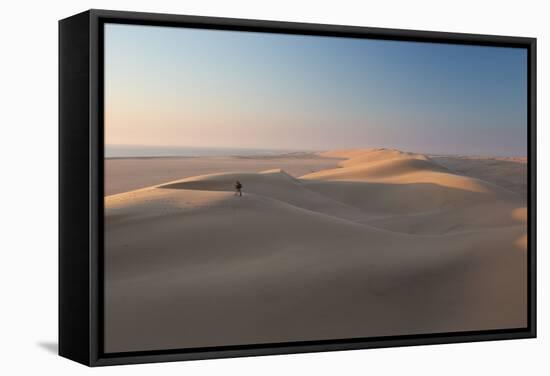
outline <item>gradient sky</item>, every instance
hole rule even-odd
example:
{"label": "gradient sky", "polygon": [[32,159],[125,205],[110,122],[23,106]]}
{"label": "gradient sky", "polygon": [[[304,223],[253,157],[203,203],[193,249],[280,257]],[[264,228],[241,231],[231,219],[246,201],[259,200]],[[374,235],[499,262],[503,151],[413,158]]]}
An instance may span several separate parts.
{"label": "gradient sky", "polygon": [[527,51],[523,49],[290,35],[131,25],[107,24],[105,28],[105,141],[108,145],[193,146],[317,150],[360,147],[392,147],[415,152],[507,155],[527,155]]}

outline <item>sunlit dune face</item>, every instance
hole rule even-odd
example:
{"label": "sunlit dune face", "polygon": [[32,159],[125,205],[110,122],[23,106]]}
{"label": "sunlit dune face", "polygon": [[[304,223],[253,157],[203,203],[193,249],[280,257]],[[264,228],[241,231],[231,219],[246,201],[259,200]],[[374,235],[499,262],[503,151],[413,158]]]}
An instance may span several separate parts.
{"label": "sunlit dune face", "polygon": [[400,184],[423,183],[429,183],[438,185],[444,187],[466,191],[480,193],[490,193],[490,190],[482,183],[474,179],[461,177],[456,175],[438,172],[414,172],[409,174],[401,176],[400,179],[396,179],[395,183]]}
{"label": "sunlit dune face", "polygon": [[[522,223],[522,224],[526,224],[527,222],[527,216],[528,212],[526,207],[521,207],[513,210],[511,214],[511,217],[515,220]],[[528,237],[526,233],[516,240],[514,244],[520,249],[524,251],[527,251],[528,245]]]}
{"label": "sunlit dune face", "polygon": [[182,210],[190,210],[215,204],[226,199],[231,196],[225,192],[199,191],[196,190],[183,195],[174,194],[174,191],[162,185],[160,186],[154,186],[114,195],[109,196],[104,198],[105,208],[109,214],[115,214],[119,211],[134,213],[140,211],[145,212],[149,215],[155,215],[160,213],[179,212]]}
{"label": "sunlit dune face", "polygon": [[326,153],[322,155],[347,159],[339,163],[339,168],[312,173],[301,178],[308,179],[372,182],[395,184],[433,184],[449,188],[478,193],[491,193],[487,185],[476,179],[449,173],[447,169],[430,160],[425,155],[405,152],[392,149],[354,149],[346,151],[342,150]]}
{"label": "sunlit dune face", "polygon": [[528,243],[528,236],[525,234],[523,235],[515,241],[515,245],[520,249],[524,251],[527,251]]}
{"label": "sunlit dune face", "polygon": [[525,207],[521,207],[513,210],[511,214],[512,218],[523,223],[526,223],[527,221],[527,208]]}

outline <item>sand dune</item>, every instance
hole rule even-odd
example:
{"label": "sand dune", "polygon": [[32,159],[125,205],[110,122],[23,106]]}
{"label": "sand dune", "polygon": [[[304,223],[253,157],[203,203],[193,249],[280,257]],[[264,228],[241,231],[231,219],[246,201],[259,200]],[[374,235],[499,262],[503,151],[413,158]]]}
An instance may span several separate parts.
{"label": "sand dune", "polygon": [[353,157],[340,163],[341,168],[330,169],[306,175],[300,178],[310,182],[305,185],[310,189],[342,202],[370,213],[362,222],[377,227],[399,232],[414,234],[439,234],[455,231],[478,230],[482,228],[513,226],[518,224],[511,213],[525,205],[523,197],[497,185],[486,181],[458,174],[423,155],[408,153],[390,149],[374,149],[361,152],[354,150]]}
{"label": "sand dune", "polygon": [[297,177],[309,173],[337,166],[338,158],[317,156],[310,153],[286,153],[282,155],[245,157],[240,156],[214,157],[174,157],[152,158],[122,158],[106,159],[104,163],[105,169],[105,195],[111,195],[121,193],[178,179],[185,177],[209,174],[225,171],[256,172],[277,168],[281,168],[293,176]]}
{"label": "sand dune", "polygon": [[275,169],[256,173],[230,173],[214,174],[183,179],[179,181],[157,186],[163,189],[179,189],[209,191],[231,191],[236,180],[243,181],[245,192],[257,194],[291,204],[297,207],[331,215],[339,218],[359,220],[364,218],[361,211],[354,207],[307,189],[301,182],[280,169]]}
{"label": "sand dune", "polygon": [[431,159],[441,165],[446,167],[459,174],[481,179],[495,184],[518,194],[526,200],[527,195],[527,169],[526,158],[521,158],[517,157],[513,158],[472,157],[460,156],[430,156]]}
{"label": "sand dune", "polygon": [[[509,328],[526,326],[526,229],[526,211],[523,197],[491,182],[459,174],[423,155],[384,149],[357,149],[323,153],[323,157],[342,159],[337,167],[296,178],[279,169],[256,172],[231,172],[194,176],[134,191],[106,197],[105,255],[106,289],[105,322],[107,351],[127,351],[240,344]],[[235,197],[231,188],[236,179],[244,184],[244,197]]]}
{"label": "sand dune", "polygon": [[358,150],[354,151],[353,156],[346,157],[348,158],[338,164],[342,167],[348,167],[368,162],[386,161],[395,160],[418,160],[425,161],[429,159],[425,155],[400,151],[395,149],[387,149],[383,148],[381,149],[368,149],[361,152]]}
{"label": "sand dune", "polygon": [[367,152],[374,151],[378,149],[370,149],[358,148],[356,149],[349,149],[333,150],[322,152],[319,153],[320,156],[325,157],[331,158],[350,159],[364,154]]}
{"label": "sand dune", "polygon": [[485,192],[502,189],[496,186],[474,178],[458,175],[423,155],[403,152],[391,149],[367,149],[362,153],[355,149],[352,158],[340,163],[341,168],[330,169],[304,175],[300,179],[313,180],[328,180],[385,182],[393,184],[427,183],[464,190],[478,192]]}

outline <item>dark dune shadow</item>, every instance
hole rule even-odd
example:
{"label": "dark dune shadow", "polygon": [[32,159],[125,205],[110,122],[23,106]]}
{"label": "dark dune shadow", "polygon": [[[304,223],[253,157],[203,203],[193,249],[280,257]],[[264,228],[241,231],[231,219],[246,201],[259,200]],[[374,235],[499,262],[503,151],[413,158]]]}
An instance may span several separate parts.
{"label": "dark dune shadow", "polygon": [[454,165],[459,162],[467,167],[472,166],[482,165],[487,166],[503,166],[507,168],[512,170],[521,168],[527,165],[525,162],[521,162],[503,159],[487,157],[482,157],[478,158],[472,157],[446,156],[430,156],[430,160],[454,171],[455,171]]}
{"label": "dark dune shadow", "polygon": [[56,342],[44,341],[42,342],[38,342],[37,345],[38,346],[50,353],[56,355],[58,354],[58,343]]}
{"label": "dark dune shadow", "polygon": [[[396,191],[405,191],[410,190],[412,186],[414,189],[423,191],[436,189],[441,191],[450,192],[462,192],[480,197],[487,194],[484,192],[478,192],[455,187],[448,187],[433,183],[412,183],[404,184],[354,181],[336,180],[320,180],[310,179],[306,180],[293,178],[295,182],[301,183],[306,188],[317,185],[324,185],[332,187],[340,186],[345,188],[354,187],[357,189],[372,189],[386,191],[389,189]],[[157,188],[164,189],[204,190],[209,191],[233,191],[233,180],[221,176],[219,180],[206,180],[188,181],[171,183],[158,186]],[[253,183],[251,184],[253,187],[257,185]]]}
{"label": "dark dune shadow", "polygon": [[224,185],[218,181],[200,181],[175,182],[175,183],[166,184],[156,187],[162,189],[180,189],[195,190],[218,191],[234,191],[233,182],[228,182]]}
{"label": "dark dune shadow", "polygon": [[293,177],[283,170],[278,169],[274,174],[266,173],[252,173],[248,172],[234,173],[221,173],[216,176],[212,176],[206,179],[191,180],[174,182],[157,186],[157,188],[164,189],[178,189],[195,190],[218,191],[234,191],[234,185],[237,180],[242,181],[245,188],[249,187],[261,191],[277,186],[283,186],[287,188],[295,188],[299,185],[301,181]]}
{"label": "dark dune shadow", "polygon": [[320,186],[349,188],[353,187],[357,189],[366,190],[373,190],[385,192],[389,190],[393,190],[396,192],[403,192],[411,190],[411,187],[416,190],[425,191],[439,190],[443,192],[462,192],[465,194],[471,194],[479,197],[483,197],[487,195],[487,192],[479,191],[475,191],[465,188],[447,186],[435,183],[429,182],[399,183],[368,181],[327,180],[317,179],[304,179],[300,181],[307,187]]}
{"label": "dark dune shadow", "polygon": [[[242,180],[247,192],[268,196],[310,210],[316,210],[300,201],[307,192],[359,211],[364,213],[393,214],[417,213],[431,211],[445,207],[452,207],[479,202],[484,202],[489,199],[487,192],[479,192],[456,187],[449,187],[431,183],[412,183],[404,184],[350,181],[302,180],[295,180],[291,182],[284,180],[267,180],[267,175],[265,181],[255,180],[250,181]],[[220,176],[219,179],[176,182],[161,186],[157,188],[172,189],[215,191],[234,191],[232,177]],[[337,217],[334,213],[327,213]]]}
{"label": "dark dune shadow", "polygon": [[330,181],[314,180],[304,181],[304,186],[308,189],[345,204],[371,212],[390,214],[391,213],[413,213],[431,211],[441,208],[486,201],[488,197],[486,192],[479,192],[453,187],[447,187],[432,183],[415,183],[401,184],[369,182]]}
{"label": "dark dune shadow", "polygon": [[430,158],[436,163],[449,169],[459,175],[471,177],[489,182],[514,192],[526,198],[527,190],[527,163],[490,158],[471,158],[443,156],[435,156]]}

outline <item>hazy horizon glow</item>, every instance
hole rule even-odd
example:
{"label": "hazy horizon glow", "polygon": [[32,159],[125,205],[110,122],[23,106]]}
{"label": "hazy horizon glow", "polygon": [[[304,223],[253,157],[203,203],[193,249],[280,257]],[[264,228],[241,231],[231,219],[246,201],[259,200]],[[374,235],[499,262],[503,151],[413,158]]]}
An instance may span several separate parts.
{"label": "hazy horizon glow", "polygon": [[133,145],[308,150],[320,150],[365,147],[387,147],[427,153],[503,155],[527,155],[527,49],[291,35],[131,25],[105,24],[105,145]]}

